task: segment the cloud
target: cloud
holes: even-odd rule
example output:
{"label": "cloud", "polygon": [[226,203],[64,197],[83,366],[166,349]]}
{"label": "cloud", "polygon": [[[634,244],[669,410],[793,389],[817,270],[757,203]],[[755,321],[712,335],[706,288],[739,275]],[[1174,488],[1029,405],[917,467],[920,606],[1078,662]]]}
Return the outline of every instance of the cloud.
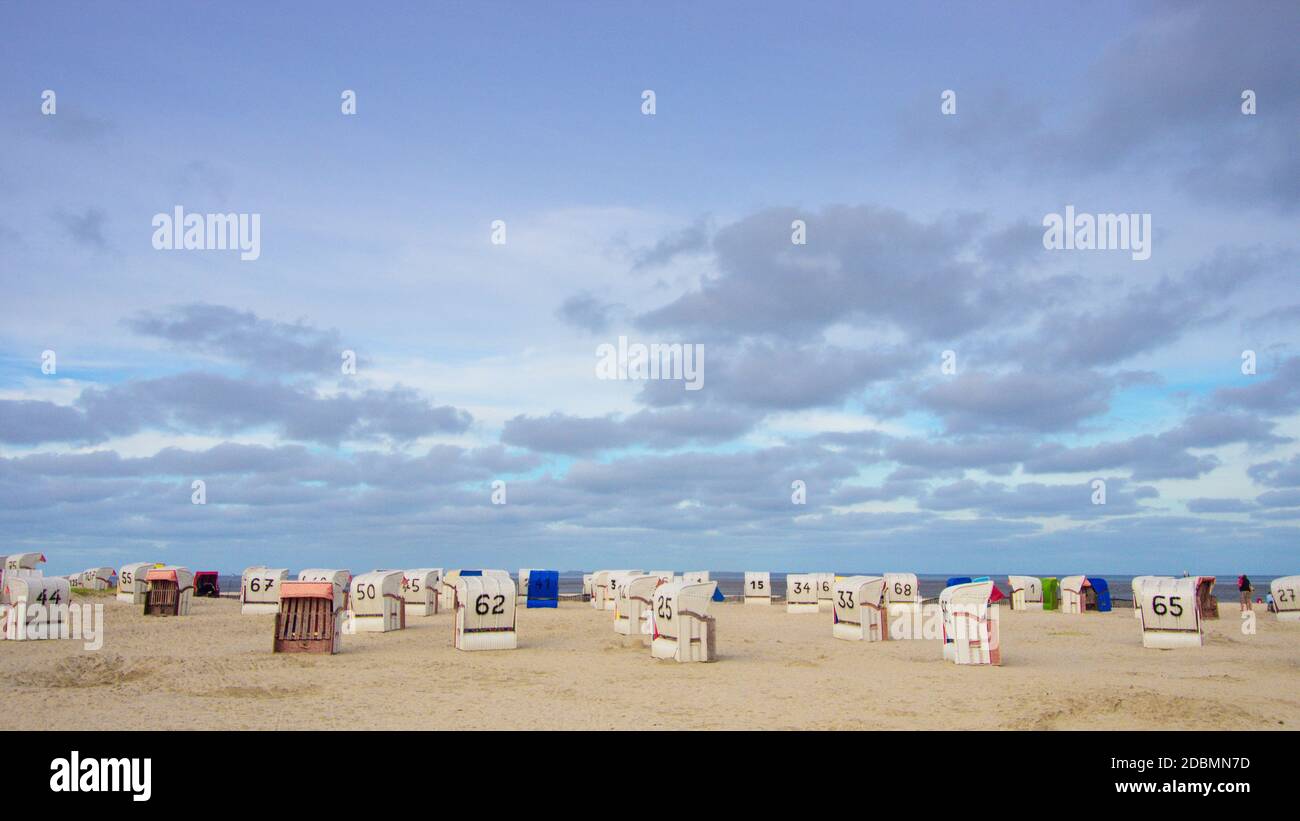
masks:
{"label": "cloud", "polygon": [[468,412],[449,406],[433,406],[411,389],[401,387],[325,396],[308,387],[254,379],[240,379],[200,372],[190,372],[167,377],[85,389],[71,407],[40,401],[0,400],[0,441],[18,444],[49,442],[98,442],[147,430],[228,434],[265,427],[290,440],[336,445],[343,441],[383,439],[406,441],[428,435],[465,432],[473,420]]}
{"label": "cloud", "polygon": [[625,417],[616,414],[586,418],[554,413],[544,417],[517,416],[507,421],[500,437],[504,444],[546,453],[574,455],[588,455],[608,450],[640,445],[656,449],[674,448],[695,443],[716,443],[729,441],[750,431],[758,417],[735,412],[702,408],[683,408],[663,410],[647,409]]}
{"label": "cloud", "polygon": [[71,239],[79,245],[96,250],[103,250],[108,246],[104,234],[104,224],[108,215],[100,208],[88,207],[78,212],[71,212],[62,209],[55,213],[55,219]]}
{"label": "cloud", "polygon": [[340,373],[344,346],[338,331],[317,329],[302,322],[288,323],[261,318],[251,311],[241,311],[227,306],[194,303],[174,307],[164,312],[142,312],[124,322],[135,333],[168,341],[184,349],[237,362],[267,374]]}
{"label": "cloud", "polygon": [[944,511],[972,510],[984,515],[1015,518],[1024,517],[1046,517],[1091,518],[1105,516],[1129,515],[1141,512],[1140,500],[1158,498],[1158,492],[1151,486],[1130,486],[1126,479],[1106,479],[1106,504],[1093,504],[1093,490],[1090,483],[1074,485],[1049,485],[1038,483],[1027,483],[1009,486],[1000,483],[963,480],[939,487],[917,502],[925,510]]}
{"label": "cloud", "polygon": [[594,334],[606,331],[611,323],[612,314],[621,306],[614,303],[604,302],[589,293],[582,293],[568,297],[556,311],[558,318],[570,325]]}
{"label": "cloud", "polygon": [[659,239],[652,247],[638,251],[635,255],[633,271],[640,271],[665,266],[680,256],[708,251],[710,243],[710,222],[706,219],[701,219],[682,229]]}
{"label": "cloud", "polygon": [[[871,206],[829,206],[817,212],[786,208],[764,210],[720,229],[713,242],[717,275],[704,280],[699,288],[637,317],[638,324],[646,330],[677,330],[705,338],[759,336],[807,340],[835,323],[857,324],[886,323],[912,336],[935,341],[957,337],[1029,307],[1046,294],[1041,285],[1007,278],[1001,270],[996,275],[965,257],[983,221],[974,214],[959,214],[923,223],[895,209]],[[807,245],[793,245],[790,225],[797,218],[807,222]]]}

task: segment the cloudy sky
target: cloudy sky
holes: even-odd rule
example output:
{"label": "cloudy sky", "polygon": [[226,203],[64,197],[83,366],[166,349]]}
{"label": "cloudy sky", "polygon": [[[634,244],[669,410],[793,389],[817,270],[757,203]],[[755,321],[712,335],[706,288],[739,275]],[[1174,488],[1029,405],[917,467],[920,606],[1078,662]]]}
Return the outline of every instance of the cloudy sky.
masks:
{"label": "cloudy sky", "polygon": [[[1292,3],[889,4],[567,3],[386,4],[384,14],[328,4],[42,4],[0,5],[0,285],[0,551],[45,550],[53,573],[146,559],[235,572],[246,565],[597,567],[953,572],[1296,572],[1300,554],[1300,289],[1298,282],[1300,7]],[[154,249],[152,219],[174,210],[260,215],[260,252]],[[1150,259],[1122,250],[1046,250],[1043,218],[1076,211],[1151,215]],[[703,382],[598,379],[598,348],[628,340],[704,346]],[[356,92],[356,114],[341,112],[344,90]]]}

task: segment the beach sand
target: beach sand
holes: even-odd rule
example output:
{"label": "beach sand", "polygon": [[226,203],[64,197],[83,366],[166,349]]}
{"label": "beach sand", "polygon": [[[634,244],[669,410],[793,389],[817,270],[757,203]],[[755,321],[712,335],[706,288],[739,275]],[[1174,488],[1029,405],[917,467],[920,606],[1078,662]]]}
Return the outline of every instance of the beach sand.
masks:
{"label": "beach sand", "polygon": [[0,729],[746,729],[1300,729],[1300,623],[1279,624],[1273,615],[1258,611],[1256,636],[1242,635],[1236,604],[1223,604],[1221,620],[1207,622],[1205,647],[1179,650],[1145,650],[1130,610],[1079,615],[1002,610],[1002,667],[969,667],[943,661],[939,641],[848,642],[831,638],[831,614],[789,615],[781,605],[716,604],[719,661],[708,665],[652,661],[648,649],[614,634],[609,613],[568,601],[555,610],[519,610],[519,650],[465,653],[452,648],[452,615],[410,619],[404,632],[344,636],[343,651],[335,656],[271,654],[272,615],[241,615],[236,600],[197,599],[188,618],[145,618],[135,607],[104,597],[106,628],[102,650],[87,652],[80,641],[0,641],[0,681],[5,689]]}

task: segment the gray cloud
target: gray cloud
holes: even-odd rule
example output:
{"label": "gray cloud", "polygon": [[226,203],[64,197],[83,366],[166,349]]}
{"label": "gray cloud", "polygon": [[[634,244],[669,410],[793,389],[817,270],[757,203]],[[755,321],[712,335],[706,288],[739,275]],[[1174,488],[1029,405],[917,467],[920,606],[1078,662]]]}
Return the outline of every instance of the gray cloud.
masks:
{"label": "gray cloud", "polygon": [[225,434],[267,426],[288,439],[336,445],[346,439],[390,439],[402,441],[437,433],[462,433],[473,420],[468,412],[449,406],[433,406],[411,389],[401,387],[324,397],[311,388],[268,381],[238,379],[206,373],[193,372],[155,379],[128,382],[110,387],[94,387],[84,390],[71,408],[48,402],[0,400],[0,441],[21,444],[62,441],[95,442],[148,430],[215,432]]}
{"label": "gray cloud", "polygon": [[103,209],[88,207],[78,212],[61,209],[55,213],[54,218],[73,241],[79,245],[101,251],[107,247],[107,241],[104,235],[104,226],[107,216]]}
{"label": "gray cloud", "polygon": [[125,321],[127,327],[139,334],[169,341],[185,349],[237,362],[265,373],[340,373],[344,346],[338,331],[317,329],[302,322],[287,323],[261,318],[251,311],[240,311],[226,306],[195,303],[175,307],[165,312],[143,312]]}
{"label": "gray cloud", "polygon": [[608,329],[615,311],[620,308],[617,304],[605,302],[588,293],[581,293],[568,297],[557,310],[557,316],[568,324],[591,333],[602,333]]}

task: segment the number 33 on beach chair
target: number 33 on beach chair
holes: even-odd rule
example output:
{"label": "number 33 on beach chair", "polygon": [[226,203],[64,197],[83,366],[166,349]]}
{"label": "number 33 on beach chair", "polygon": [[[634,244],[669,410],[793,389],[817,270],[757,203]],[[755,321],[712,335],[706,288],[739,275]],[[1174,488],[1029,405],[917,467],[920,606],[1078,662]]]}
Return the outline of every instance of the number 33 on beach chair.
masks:
{"label": "number 33 on beach chair", "polygon": [[888,636],[886,624],[884,594],[885,578],[872,576],[849,576],[835,582],[833,601],[833,618],[832,637],[840,639],[874,642],[886,640]]}

